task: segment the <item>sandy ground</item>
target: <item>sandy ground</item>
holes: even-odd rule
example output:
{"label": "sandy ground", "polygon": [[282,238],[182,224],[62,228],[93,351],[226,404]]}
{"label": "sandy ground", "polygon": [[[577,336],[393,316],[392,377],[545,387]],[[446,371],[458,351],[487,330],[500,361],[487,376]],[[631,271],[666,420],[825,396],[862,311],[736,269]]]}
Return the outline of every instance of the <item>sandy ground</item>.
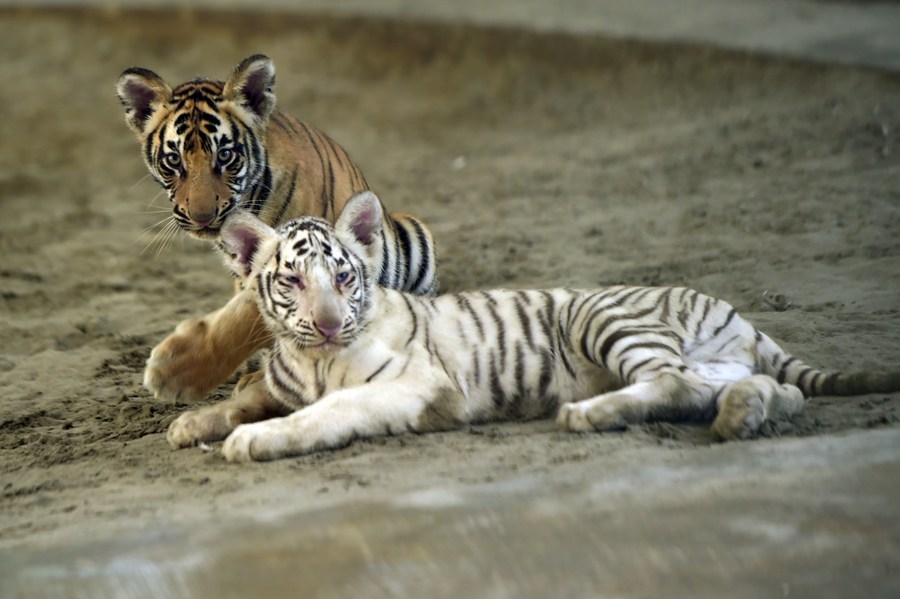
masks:
{"label": "sandy ground", "polygon": [[147,66],[174,83],[200,73],[222,77],[245,55],[265,51],[277,64],[279,105],[328,131],[350,151],[389,208],[413,212],[430,223],[437,239],[443,288],[683,283],[728,300],[785,347],[822,368],[896,370],[900,335],[900,108],[900,76],[709,49],[510,30],[341,18],[194,14],[6,11],[0,15],[0,123],[0,545],[0,596],[238,596],[303,588],[307,596],[652,596],[678,591],[696,596],[894,596],[900,591],[898,505],[900,498],[900,394],[813,400],[800,417],[768,425],[754,442],[717,444],[702,426],[654,424],[611,435],[559,434],[550,422],[497,424],[451,433],[378,439],[337,451],[260,465],[229,465],[214,451],[168,449],[163,431],[186,406],[157,403],[139,384],[148,352],[178,321],[216,308],[228,298],[230,284],[218,257],[200,241],[155,238],[153,226],[167,215],[166,201],[146,173],[113,91],[118,72],[131,65]]}

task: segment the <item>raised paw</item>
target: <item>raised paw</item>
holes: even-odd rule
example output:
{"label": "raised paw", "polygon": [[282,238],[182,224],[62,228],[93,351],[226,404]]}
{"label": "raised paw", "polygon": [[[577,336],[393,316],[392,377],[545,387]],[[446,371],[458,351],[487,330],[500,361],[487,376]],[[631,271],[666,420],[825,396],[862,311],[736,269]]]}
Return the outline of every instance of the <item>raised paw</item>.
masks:
{"label": "raised paw", "polygon": [[190,401],[200,399],[226,379],[232,371],[231,365],[216,359],[216,352],[210,339],[209,328],[204,319],[191,319],[180,323],[175,331],[153,349],[146,365],[143,384],[156,398],[177,401]]}
{"label": "raised paw", "polygon": [[601,401],[580,401],[563,404],[560,408],[556,420],[557,424],[561,429],[576,432],[622,430],[627,424],[626,420],[610,401],[609,405]]}

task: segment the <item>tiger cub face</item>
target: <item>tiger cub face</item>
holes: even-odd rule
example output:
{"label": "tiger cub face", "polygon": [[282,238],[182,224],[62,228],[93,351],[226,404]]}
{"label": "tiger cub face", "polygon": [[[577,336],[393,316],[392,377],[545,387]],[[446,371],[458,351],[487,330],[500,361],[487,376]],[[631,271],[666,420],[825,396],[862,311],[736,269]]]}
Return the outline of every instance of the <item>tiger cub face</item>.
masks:
{"label": "tiger cub face", "polygon": [[256,294],[262,312],[274,334],[290,337],[298,347],[326,351],[349,345],[372,318],[371,301],[373,283],[366,265],[378,261],[383,241],[381,237],[382,207],[376,196],[370,192],[363,192],[351,198],[334,225],[316,217],[304,217],[287,222],[275,231],[250,214],[237,212],[222,228],[221,241],[233,269]]}
{"label": "tiger cub face", "polygon": [[125,109],[126,121],[142,143],[144,160],[151,174],[167,192],[172,205],[174,219],[181,228],[198,238],[214,238],[228,215],[244,200],[245,196],[263,177],[265,162],[263,139],[268,119],[275,106],[273,64],[266,56],[254,55],[241,62],[225,82],[196,79],[171,89],[159,75],[146,69],[136,67],[125,70],[118,80],[117,93]]}

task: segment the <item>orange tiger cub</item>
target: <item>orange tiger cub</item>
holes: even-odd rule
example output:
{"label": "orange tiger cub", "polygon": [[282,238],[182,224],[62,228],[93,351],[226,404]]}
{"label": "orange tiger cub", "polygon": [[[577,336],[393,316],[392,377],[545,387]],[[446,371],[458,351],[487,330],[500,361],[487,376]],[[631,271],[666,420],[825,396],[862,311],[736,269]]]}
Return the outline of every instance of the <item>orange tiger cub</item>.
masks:
{"label": "orange tiger cub", "polygon": [[[370,189],[366,179],[344,149],[319,130],[277,110],[274,91],[275,73],[272,61],[264,55],[254,55],[244,59],[224,82],[199,78],[171,87],[155,72],[139,67],[128,68],[120,75],[116,90],[124,107],[127,125],[137,134],[148,171],[169,195],[173,221],[192,237],[218,242],[219,230],[234,212],[249,212],[272,226],[303,215],[315,215],[334,223],[353,194]],[[255,351],[272,343],[251,296],[239,291],[225,307],[201,318],[182,322],[171,335],[153,349],[145,371],[144,384],[156,397],[174,399],[199,399],[226,379]],[[395,213],[384,216],[378,233],[383,251],[369,265],[381,285],[420,294],[433,294],[437,289],[435,250],[431,233],[421,221],[409,215]]]}

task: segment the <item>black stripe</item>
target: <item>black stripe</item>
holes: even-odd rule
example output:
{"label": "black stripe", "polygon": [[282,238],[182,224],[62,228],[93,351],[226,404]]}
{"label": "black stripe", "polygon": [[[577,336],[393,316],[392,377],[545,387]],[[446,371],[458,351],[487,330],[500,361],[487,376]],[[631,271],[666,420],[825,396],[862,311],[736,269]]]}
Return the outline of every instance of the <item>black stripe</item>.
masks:
{"label": "black stripe", "polygon": [[712,304],[713,303],[713,299],[707,296],[704,301],[704,307],[702,313],[697,322],[694,333],[695,337],[699,336],[700,332],[704,325]]}
{"label": "black stripe", "polygon": [[645,288],[638,287],[634,288],[627,288],[619,290],[619,296],[614,298],[614,304],[621,306],[632,297],[645,290]]}
{"label": "black stripe", "polygon": [[323,218],[327,216],[327,208],[328,210],[327,198],[325,188],[325,161],[316,142],[313,137],[309,127],[305,123],[301,122],[299,123],[305,132],[309,140],[319,159],[320,165],[321,184],[322,186],[321,196],[324,204],[323,209]]}
{"label": "black stripe", "polygon": [[417,334],[418,330],[418,317],[409,298],[405,294],[400,294],[400,296],[405,302],[411,318],[413,328],[405,345],[408,346],[415,338]]}
{"label": "black stripe", "polygon": [[651,357],[629,367],[627,373],[623,369],[627,360],[621,361],[619,371],[620,379],[627,384],[633,384],[634,382],[632,376],[637,370],[658,359],[657,357]]}
{"label": "black stripe", "polygon": [[324,377],[321,371],[322,362],[316,362],[315,375],[316,397],[318,399],[324,395],[326,388],[326,382]]}
{"label": "black stripe", "polygon": [[[426,234],[421,224],[416,219],[409,219],[409,220],[416,232],[416,237],[418,241],[421,260],[419,265],[418,274],[415,280],[409,288],[411,290],[415,292],[419,292],[424,279],[430,274],[431,266],[431,248]],[[413,267],[410,260],[410,268]]]}
{"label": "black stripe", "polygon": [[729,325],[732,320],[736,314],[736,309],[732,307],[727,316],[723,324],[717,328],[713,332],[713,336],[716,336]]}
{"label": "black stripe", "polygon": [[659,288],[653,287],[643,288],[642,287],[641,291],[630,298],[630,304],[638,304],[648,296],[653,294],[660,290]]}
{"label": "black stripe", "polygon": [[272,179],[272,173],[267,163],[263,171],[262,181],[257,185],[247,209],[254,215],[259,217],[266,202],[270,194]]}
{"label": "black stripe", "polygon": [[370,382],[380,373],[392,362],[393,358],[390,358],[385,362],[378,368],[368,377],[365,380],[366,384]]}
{"label": "black stripe", "polygon": [[814,376],[812,381],[810,382],[809,389],[809,395],[815,394],[820,388],[820,379],[825,376],[825,373],[819,370]]}
{"label": "black stripe", "polygon": [[514,305],[521,329],[525,337],[527,345],[532,352],[534,352],[536,348],[533,336],[531,329],[530,320],[526,312],[525,308],[522,304],[521,300],[518,296],[513,299]]}
{"label": "black stripe", "polygon": [[590,348],[588,346],[588,335],[591,334],[591,324],[594,319],[606,313],[605,309],[592,314],[584,326],[584,331],[581,342],[581,349],[585,358],[601,367],[605,367],[603,363],[597,362],[593,353],[593,347],[598,339],[603,336],[607,328],[615,322],[622,320],[636,320],[642,318],[655,310],[655,306],[636,312],[619,314],[608,317],[596,330]]}
{"label": "black stripe", "polygon": [[672,289],[667,289],[663,296],[662,304],[662,308],[660,316],[660,322],[667,324],[669,324],[671,301]]}
{"label": "black stripe", "polygon": [[783,363],[779,370],[777,374],[776,379],[779,383],[784,383],[786,379],[787,367],[788,369],[789,365],[798,360],[798,358],[791,356]]}
{"label": "black stripe", "polygon": [[482,321],[469,301],[464,295],[459,294],[455,296],[455,298],[459,307],[470,314],[474,322],[481,341],[485,341],[485,333]]}
{"label": "black stripe", "polygon": [[602,344],[598,353],[601,361],[608,369],[608,363],[607,356],[612,347],[619,341],[627,337],[633,336],[636,332],[634,330],[626,327],[615,331],[608,335]]}
{"label": "black stripe", "polygon": [[480,386],[481,382],[480,354],[477,348],[472,354],[473,358],[473,367],[472,371],[473,373],[474,383],[476,387]]}
{"label": "black stripe", "polygon": [[302,387],[303,383],[285,362],[282,354],[278,351],[273,351],[270,364],[279,368],[285,375],[292,382]]}
{"label": "black stripe", "polygon": [[[599,293],[585,297],[576,310],[574,314],[570,316],[570,323],[576,322],[585,308],[590,302],[590,306],[587,310],[588,314],[587,318],[590,320],[593,314],[597,304],[601,303],[612,295],[612,292],[608,291],[607,292]],[[613,305],[617,304],[614,300]]]}
{"label": "black stripe", "polygon": [[492,354],[490,362],[490,367],[489,382],[491,395],[495,407],[499,409],[505,402],[505,394],[500,382],[496,362]]}
{"label": "black stripe", "polygon": [[[564,343],[563,332],[558,327],[557,332],[557,344],[558,354],[562,361],[564,366],[570,377],[574,379],[578,378],[577,373],[572,364],[568,355],[568,351],[566,347],[567,343]],[[571,339],[571,335],[566,333],[565,339]]]}
{"label": "black stripe", "polygon": [[[505,372],[507,355],[506,348],[506,329],[505,322],[502,320],[497,312],[494,304],[488,302],[487,305],[489,314],[494,322],[495,324],[497,343],[501,361],[500,366],[501,372]],[[491,297],[486,294],[485,294],[486,297]]]}
{"label": "black stripe", "polygon": [[334,157],[338,167],[342,170],[347,170],[347,167],[342,157],[342,154],[346,156],[346,154],[342,147],[332,139],[326,135],[326,139],[330,141],[334,155]]}
{"label": "black stripe", "polygon": [[541,370],[538,387],[538,398],[544,398],[547,394],[548,388],[552,381],[553,367],[553,358],[552,354],[549,350],[545,349],[541,351]]}
{"label": "black stripe", "polygon": [[515,348],[515,357],[514,374],[517,388],[515,401],[519,403],[523,402],[526,394],[524,376],[524,361],[525,361],[523,348],[521,342],[517,342]]}
{"label": "black stripe", "polygon": [[[291,404],[294,404],[294,400],[297,396],[293,388],[290,387],[270,368],[267,373],[267,383],[276,387],[285,396],[289,399]],[[301,398],[300,403],[304,403]]]}
{"label": "black stripe", "polygon": [[620,349],[619,355],[620,357],[631,351],[638,349],[657,349],[664,350],[680,358],[679,352],[670,346],[658,341],[647,341],[645,342],[638,342]]}
{"label": "black stripe", "polygon": [[387,277],[390,269],[389,258],[389,252],[387,246],[387,236],[384,228],[380,231],[381,241],[381,245],[383,249],[381,260],[380,268],[378,273],[375,274],[379,285],[386,286],[390,286],[390,281]]}
{"label": "black stripe", "polygon": [[814,372],[814,369],[810,367],[804,367],[798,375],[796,379],[796,386],[804,390],[809,389],[805,385],[803,380],[809,373]]}
{"label": "black stripe", "polygon": [[281,207],[272,222],[273,226],[280,224],[293,198],[293,195],[295,190],[298,173],[298,169],[295,167],[292,172],[290,185]]}
{"label": "black stripe", "polygon": [[328,198],[328,205],[331,211],[333,220],[337,220],[337,213],[335,209],[335,195],[336,179],[334,169],[334,164],[331,158],[336,155],[335,146],[334,141],[319,131],[319,136],[324,145],[326,153],[329,157],[327,164],[330,183]]}
{"label": "black stripe", "polygon": [[408,282],[409,257],[411,256],[412,248],[408,232],[402,224],[395,221],[395,230],[399,244],[398,267],[402,264],[404,266],[399,273],[403,280],[403,284],[398,279],[397,284],[397,288],[409,289],[406,285]]}
{"label": "black stripe", "polygon": [[154,135],[157,130],[152,130],[146,137],[144,145],[144,153],[145,159],[149,165],[153,165],[155,161],[154,162],[153,155],[153,147]]}

